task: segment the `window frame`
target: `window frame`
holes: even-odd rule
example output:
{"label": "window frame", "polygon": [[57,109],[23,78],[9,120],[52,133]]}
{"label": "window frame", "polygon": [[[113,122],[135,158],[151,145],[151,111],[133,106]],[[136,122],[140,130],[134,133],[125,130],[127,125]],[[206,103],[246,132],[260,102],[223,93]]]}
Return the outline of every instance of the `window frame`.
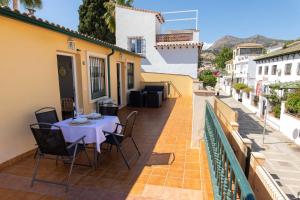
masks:
{"label": "window frame", "polygon": [[[271,71],[271,75],[276,75],[277,73],[277,65],[272,65]],[[275,66],[275,72],[273,74],[274,68]]]}
{"label": "window frame", "polygon": [[296,75],[299,76],[300,74],[300,61],[298,64],[297,62]]}
{"label": "window frame", "polygon": [[[88,85],[89,97],[89,101],[90,103],[94,103],[102,99],[108,98],[108,92],[109,94],[108,87],[108,75],[107,56],[103,54],[100,54],[92,52],[87,52],[86,64],[87,68],[88,78]],[[97,98],[92,99],[91,87],[90,64],[90,57],[95,57],[100,59],[104,59],[105,69],[105,95]]]}
{"label": "window frame", "polygon": [[[135,90],[135,63],[133,61],[129,61],[127,62],[126,63],[126,85],[127,91]],[[133,87],[129,88],[129,64],[132,64],[133,68],[133,74],[132,72],[133,79],[132,79],[133,81],[132,86]]]}
{"label": "window frame", "polygon": [[[137,54],[141,55],[145,55],[146,53],[146,41],[144,37],[142,36],[135,36],[131,37],[128,37],[128,50]],[[132,40],[135,40],[136,41],[135,44],[134,51],[132,51]],[[139,40],[141,41],[140,46],[141,50],[140,48],[140,52],[136,51],[138,50],[138,43],[137,41]]]}
{"label": "window frame", "polygon": [[262,75],[263,69],[262,65],[261,67],[260,65],[258,68],[258,75]]}
{"label": "window frame", "polygon": [[[284,75],[286,76],[290,76],[292,73],[292,63],[286,63],[284,69]],[[288,71],[287,70],[287,66],[291,66],[290,67],[289,73],[287,73]]]}
{"label": "window frame", "polygon": [[264,67],[264,75],[268,75],[269,73],[269,66],[267,65],[265,66]]}

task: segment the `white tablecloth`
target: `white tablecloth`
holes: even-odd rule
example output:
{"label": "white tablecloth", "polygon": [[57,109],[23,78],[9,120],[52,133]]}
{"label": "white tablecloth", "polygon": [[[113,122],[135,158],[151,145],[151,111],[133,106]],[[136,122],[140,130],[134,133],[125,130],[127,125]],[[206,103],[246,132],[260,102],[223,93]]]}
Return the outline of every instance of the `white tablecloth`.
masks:
{"label": "white tablecloth", "polygon": [[89,123],[80,125],[74,125],[70,123],[73,119],[68,119],[54,124],[58,126],[61,128],[66,142],[73,142],[80,138],[80,137],[85,136],[84,140],[86,144],[92,144],[92,143],[96,144],[97,151],[100,153],[100,144],[104,142],[106,139],[104,135],[103,130],[105,131],[112,132],[114,131],[116,127],[116,123],[120,123],[118,117],[114,116],[104,116],[104,118],[95,120],[90,120]]}

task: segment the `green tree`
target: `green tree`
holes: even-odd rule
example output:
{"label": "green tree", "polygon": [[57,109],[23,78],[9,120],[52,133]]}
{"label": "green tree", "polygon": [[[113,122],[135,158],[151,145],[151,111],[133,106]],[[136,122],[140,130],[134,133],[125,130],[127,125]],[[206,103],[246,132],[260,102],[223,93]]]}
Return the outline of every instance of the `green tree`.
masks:
{"label": "green tree", "polygon": [[224,69],[226,65],[225,62],[231,59],[232,59],[233,55],[232,49],[228,48],[223,48],[219,54],[217,56],[214,61],[215,64],[217,68]]}
{"label": "green tree", "polygon": [[110,0],[83,0],[82,4],[79,8],[79,26],[78,28],[79,32],[90,35],[91,36],[110,43],[114,44],[115,42],[115,36],[109,29],[105,21],[104,16],[104,15],[107,11],[105,7],[104,6],[105,3],[109,1]]}
{"label": "green tree", "polygon": [[103,16],[107,25],[107,26],[110,31],[110,32],[115,33],[115,4],[122,5],[130,7],[132,6],[133,0],[109,0],[109,1],[104,3],[104,7],[105,7],[107,11]]}
{"label": "green tree", "polygon": [[200,74],[199,79],[200,81],[204,81],[203,82],[204,87],[208,86],[215,87],[216,83],[217,83],[217,79],[210,70],[203,70]]}
{"label": "green tree", "polygon": [[[33,9],[38,8],[38,9],[42,8],[42,0],[20,0],[20,3],[25,7]],[[19,10],[19,0],[0,0],[0,5],[3,5],[8,6],[11,1],[13,5],[13,7],[14,10]]]}

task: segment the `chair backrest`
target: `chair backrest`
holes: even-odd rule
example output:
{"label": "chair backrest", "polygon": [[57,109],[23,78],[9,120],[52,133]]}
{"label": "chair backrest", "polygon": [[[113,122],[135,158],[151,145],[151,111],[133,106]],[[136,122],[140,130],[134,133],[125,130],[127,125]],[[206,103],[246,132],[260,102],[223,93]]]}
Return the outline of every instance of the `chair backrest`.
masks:
{"label": "chair backrest", "polygon": [[114,116],[118,116],[118,106],[114,104],[101,104],[100,103],[98,112],[102,115]]}
{"label": "chair backrest", "polygon": [[38,123],[44,123],[53,124],[59,121],[58,118],[55,108],[51,107],[45,107],[40,109],[36,111],[35,110],[35,115]]}
{"label": "chair backrest", "polygon": [[136,117],[138,113],[138,111],[134,111],[132,112],[127,116],[125,126],[123,128],[122,132],[125,138],[128,137],[132,137],[133,133],[133,128],[135,123]]}
{"label": "chair backrest", "polygon": [[69,156],[69,153],[66,147],[67,147],[64,137],[60,128],[57,126],[45,123],[38,123],[30,125],[31,130],[33,134],[39,149],[42,154],[46,154],[64,156]]}

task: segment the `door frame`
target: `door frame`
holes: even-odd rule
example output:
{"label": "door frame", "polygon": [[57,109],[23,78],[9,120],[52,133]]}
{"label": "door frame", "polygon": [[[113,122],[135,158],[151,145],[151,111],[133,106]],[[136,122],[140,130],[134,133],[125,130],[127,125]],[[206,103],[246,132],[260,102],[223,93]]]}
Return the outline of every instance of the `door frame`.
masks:
{"label": "door frame", "polygon": [[[117,73],[119,72],[119,80],[118,80],[117,81],[117,85],[118,83],[118,81],[119,81],[120,85],[119,87],[120,91],[120,102],[118,102],[119,105],[117,106],[122,107],[123,105],[123,90],[122,86],[123,88],[122,79],[122,63],[120,62],[116,62],[116,67]],[[117,96],[118,94],[118,87],[117,89]],[[118,79],[118,78],[117,76],[117,79]]]}
{"label": "door frame", "polygon": [[[67,56],[72,58],[72,70],[73,80],[73,84],[75,88],[74,92],[75,104],[75,108],[77,112],[79,108],[78,97],[78,88],[77,77],[76,68],[77,70],[75,55],[70,53],[57,52],[57,56],[61,55],[62,56]],[[57,68],[58,66],[58,61],[57,63]]]}

